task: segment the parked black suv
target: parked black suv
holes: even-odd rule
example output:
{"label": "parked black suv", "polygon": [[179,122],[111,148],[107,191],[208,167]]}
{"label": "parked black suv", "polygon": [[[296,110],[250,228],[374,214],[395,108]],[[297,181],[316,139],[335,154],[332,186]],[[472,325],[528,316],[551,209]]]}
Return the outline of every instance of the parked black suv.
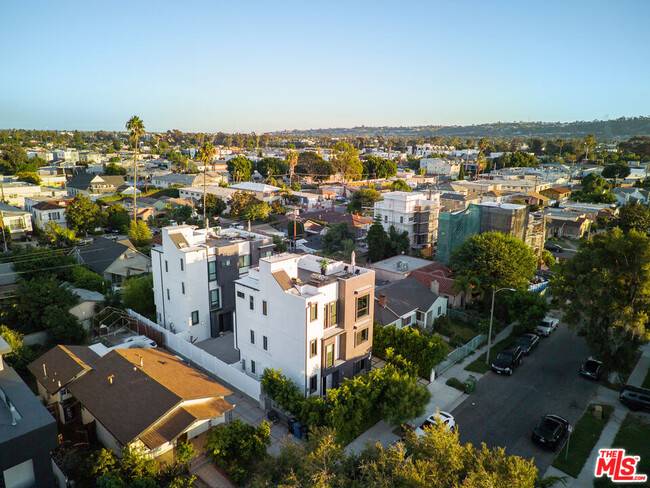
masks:
{"label": "parked black suv", "polygon": [[496,373],[512,375],[514,368],[521,363],[523,354],[521,348],[518,346],[513,346],[512,349],[501,351],[491,365],[491,370]]}
{"label": "parked black suv", "polygon": [[564,248],[558,245],[554,244],[550,244],[543,247],[545,248],[545,249],[552,252],[563,252],[564,250]]}
{"label": "parked black suv", "polygon": [[522,353],[525,355],[529,355],[531,351],[535,349],[538,345],[540,339],[538,335],[532,333],[528,333],[523,335],[517,339],[516,344],[521,347]]}
{"label": "parked black suv", "polygon": [[597,360],[593,357],[589,357],[581,366],[579,371],[580,375],[593,380],[599,380],[602,373],[602,362]]}
{"label": "parked black suv", "polygon": [[541,419],[531,436],[531,440],[536,443],[552,450],[556,450],[564,438],[569,434],[571,427],[567,420],[559,416],[552,414],[547,414]]}
{"label": "parked black suv", "polygon": [[625,385],[619,396],[619,401],[624,405],[628,407],[632,410],[643,410],[650,411],[650,390],[629,385]]}

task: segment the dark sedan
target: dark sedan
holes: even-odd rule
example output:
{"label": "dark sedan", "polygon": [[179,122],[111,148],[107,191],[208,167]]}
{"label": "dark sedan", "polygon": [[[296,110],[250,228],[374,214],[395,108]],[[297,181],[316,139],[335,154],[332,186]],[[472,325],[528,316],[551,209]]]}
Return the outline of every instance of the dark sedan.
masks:
{"label": "dark sedan", "polygon": [[590,356],[581,366],[579,371],[580,375],[593,380],[599,380],[602,373],[602,362],[597,360]]}
{"label": "dark sedan", "polygon": [[572,429],[568,421],[562,417],[552,414],[547,414],[541,419],[531,436],[532,441],[551,450],[556,450],[564,439],[568,436]]}
{"label": "dark sedan", "polygon": [[514,368],[520,364],[522,359],[522,349],[518,346],[514,346],[512,349],[501,351],[491,365],[491,370],[496,373],[512,375]]}
{"label": "dark sedan", "polygon": [[563,252],[564,250],[564,248],[558,245],[554,244],[550,244],[543,247],[545,248],[545,249],[552,252]]}
{"label": "dark sedan", "polygon": [[523,355],[529,355],[531,351],[535,349],[538,345],[540,339],[538,335],[530,333],[527,333],[517,339],[516,344],[521,348]]}

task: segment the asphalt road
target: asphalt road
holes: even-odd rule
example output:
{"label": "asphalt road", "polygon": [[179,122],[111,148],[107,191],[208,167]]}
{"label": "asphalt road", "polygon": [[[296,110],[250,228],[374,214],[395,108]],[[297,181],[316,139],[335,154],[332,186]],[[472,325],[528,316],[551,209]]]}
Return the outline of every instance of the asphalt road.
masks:
{"label": "asphalt road", "polygon": [[533,459],[542,477],[553,460],[554,453],[534,445],[530,440],[530,436],[541,416],[547,413],[553,413],[565,417],[573,426],[579,419],[597,388],[597,383],[580,377],[577,370],[589,354],[585,341],[571,333],[565,324],[561,324],[549,337],[541,339],[537,349],[524,359],[511,377],[490,372],[478,382],[476,392],[452,412],[459,427],[460,439],[463,444],[469,442],[478,447],[483,441],[489,447],[500,446],[506,448],[507,454],[520,456],[527,459]]}

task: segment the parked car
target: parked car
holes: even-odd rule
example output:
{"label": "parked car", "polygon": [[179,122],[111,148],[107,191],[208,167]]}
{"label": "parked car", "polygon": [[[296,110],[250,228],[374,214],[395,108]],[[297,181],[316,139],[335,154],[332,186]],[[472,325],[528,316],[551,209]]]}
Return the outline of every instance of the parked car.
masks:
{"label": "parked car", "polygon": [[564,248],[556,244],[551,244],[544,246],[545,249],[551,252],[563,252],[564,250]]}
{"label": "parked car", "polygon": [[572,430],[571,426],[567,420],[557,415],[551,414],[547,414],[541,419],[531,436],[533,442],[555,451],[560,445],[563,439],[567,437]]}
{"label": "parked car", "polygon": [[80,245],[80,246],[92,244],[94,242],[94,238],[88,237],[87,237],[79,240],[78,245]]}
{"label": "parked car", "polygon": [[538,345],[539,341],[539,336],[535,334],[531,333],[527,333],[517,339],[516,344],[521,348],[523,355],[529,355],[531,351],[535,349]]}
{"label": "parked car", "polygon": [[425,434],[424,427],[430,427],[434,425],[442,425],[448,429],[452,431],[456,429],[456,425],[454,417],[450,413],[442,411],[437,411],[437,412],[428,417],[421,426],[415,429],[415,433],[419,438]]}
{"label": "parked car", "polygon": [[538,335],[542,336],[547,337],[557,328],[559,321],[557,318],[549,317],[545,317],[541,322],[541,323],[537,325],[534,332]]}
{"label": "parked car", "polygon": [[521,363],[523,354],[520,346],[514,346],[510,349],[501,351],[491,365],[491,370],[496,373],[512,375],[515,368]]}
{"label": "parked car", "polygon": [[602,373],[602,362],[597,360],[593,357],[589,357],[581,366],[579,371],[580,375],[593,380],[599,380]]}
{"label": "parked car", "polygon": [[643,410],[650,411],[650,389],[641,388],[630,385],[625,385],[619,396],[619,401],[632,410]]}

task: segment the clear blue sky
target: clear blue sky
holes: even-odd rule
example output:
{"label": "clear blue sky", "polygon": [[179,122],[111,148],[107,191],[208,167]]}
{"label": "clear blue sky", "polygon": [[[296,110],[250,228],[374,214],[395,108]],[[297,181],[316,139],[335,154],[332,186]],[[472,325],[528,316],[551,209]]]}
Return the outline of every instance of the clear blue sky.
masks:
{"label": "clear blue sky", "polygon": [[496,121],[533,120],[557,121],[586,120],[650,114],[650,35],[650,0],[596,0],[530,1],[522,0],[336,1],[232,1],[53,1],[5,0],[1,8],[0,51],[0,128],[120,130],[131,115],[139,114],[149,131],[266,131],[282,129],[370,125],[467,124]]}

